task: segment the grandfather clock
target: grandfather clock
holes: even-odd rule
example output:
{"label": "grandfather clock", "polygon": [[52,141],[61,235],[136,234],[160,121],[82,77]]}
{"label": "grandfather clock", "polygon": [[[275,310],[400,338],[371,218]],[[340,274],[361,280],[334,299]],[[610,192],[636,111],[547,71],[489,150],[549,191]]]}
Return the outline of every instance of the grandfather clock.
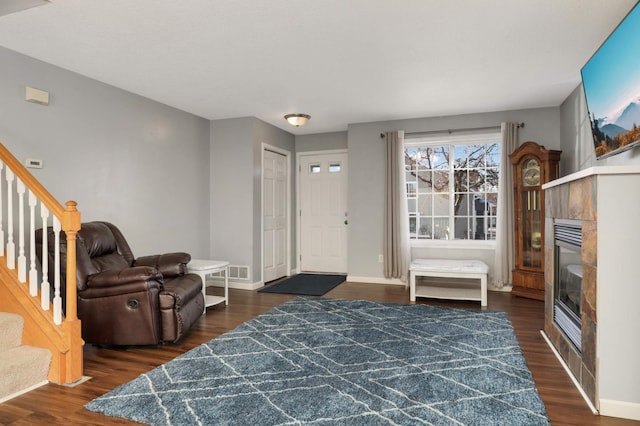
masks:
{"label": "grandfather clock", "polygon": [[559,177],[559,163],[561,151],[548,150],[534,142],[530,141],[524,143],[509,156],[514,168],[515,254],[515,268],[512,272],[513,287],[512,291],[514,295],[536,299],[544,300],[545,281],[544,276],[544,220],[545,216],[544,203],[544,192],[540,186]]}

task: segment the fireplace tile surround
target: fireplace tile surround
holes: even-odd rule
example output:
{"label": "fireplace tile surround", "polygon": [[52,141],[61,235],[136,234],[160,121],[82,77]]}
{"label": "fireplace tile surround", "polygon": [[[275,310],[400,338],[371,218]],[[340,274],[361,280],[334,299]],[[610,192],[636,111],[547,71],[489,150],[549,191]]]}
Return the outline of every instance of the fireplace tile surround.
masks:
{"label": "fireplace tile surround", "polygon": [[[596,199],[596,176],[590,176],[579,180],[569,182],[564,185],[556,186],[546,190],[545,197],[547,201],[545,216],[545,332],[591,401],[597,406],[596,379],[597,311],[596,307],[597,245]],[[582,248],[581,253],[583,273],[581,302],[582,338],[582,352],[580,353],[554,322],[554,283],[555,279],[554,252],[554,238],[553,219],[569,219],[582,221]]]}
{"label": "fireplace tile surround", "polygon": [[[545,319],[544,332],[563,360],[586,396],[602,415],[640,420],[640,363],[636,360],[640,350],[640,316],[636,304],[640,297],[640,266],[637,259],[637,247],[640,243],[640,197],[636,196],[640,183],[640,166],[604,166],[590,168],[559,179],[544,185],[546,203],[545,210]],[[581,257],[583,272],[580,309],[582,351],[576,348],[554,321],[554,285],[555,263],[554,223],[555,219],[569,219],[582,222],[582,240]]]}

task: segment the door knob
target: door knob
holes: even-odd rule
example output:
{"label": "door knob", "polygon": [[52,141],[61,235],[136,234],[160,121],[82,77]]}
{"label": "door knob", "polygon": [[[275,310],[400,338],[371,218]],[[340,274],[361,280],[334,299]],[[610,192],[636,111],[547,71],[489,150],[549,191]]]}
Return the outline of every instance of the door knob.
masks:
{"label": "door knob", "polygon": [[345,220],[344,223],[346,225],[348,225],[348,220]]}

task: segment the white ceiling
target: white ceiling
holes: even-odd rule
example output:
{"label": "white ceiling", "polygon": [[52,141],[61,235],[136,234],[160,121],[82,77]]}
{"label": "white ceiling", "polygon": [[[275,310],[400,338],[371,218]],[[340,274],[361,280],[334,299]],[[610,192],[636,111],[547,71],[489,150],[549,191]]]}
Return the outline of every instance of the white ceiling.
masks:
{"label": "white ceiling", "polygon": [[[580,68],[638,0],[178,0],[53,0],[48,4],[0,17],[0,45],[21,53],[209,119],[254,116],[294,134],[304,134],[346,130],[349,123],[541,107],[558,106],[580,82]],[[284,113],[304,112],[313,116],[306,127],[294,129],[283,120]]]}

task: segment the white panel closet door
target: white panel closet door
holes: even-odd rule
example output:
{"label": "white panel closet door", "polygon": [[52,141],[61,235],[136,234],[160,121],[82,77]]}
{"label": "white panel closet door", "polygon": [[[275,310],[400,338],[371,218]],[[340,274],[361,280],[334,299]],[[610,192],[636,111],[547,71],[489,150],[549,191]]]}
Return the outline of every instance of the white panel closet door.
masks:
{"label": "white panel closet door", "polygon": [[263,168],[263,205],[263,281],[268,282],[283,277],[287,275],[287,264],[286,260],[287,246],[287,208],[286,189],[288,180],[287,171],[286,156],[265,150]]}

